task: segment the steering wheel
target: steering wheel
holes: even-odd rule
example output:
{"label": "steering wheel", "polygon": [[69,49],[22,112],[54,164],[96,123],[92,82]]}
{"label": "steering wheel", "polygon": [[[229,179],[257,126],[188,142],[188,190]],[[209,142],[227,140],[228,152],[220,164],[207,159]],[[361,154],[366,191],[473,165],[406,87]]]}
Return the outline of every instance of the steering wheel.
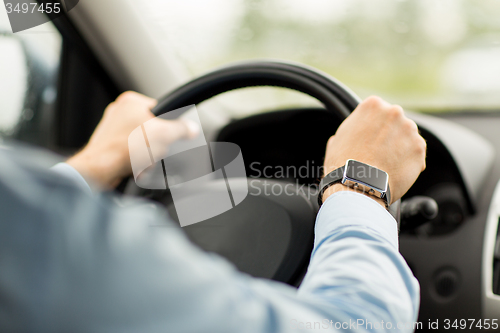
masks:
{"label": "steering wheel", "polygon": [[[272,180],[251,179],[252,185],[248,186],[250,179],[231,179],[231,190],[233,194],[248,191],[246,198],[232,209],[202,222],[182,228],[191,240],[205,250],[220,254],[235,264],[239,270],[254,276],[272,279],[295,285],[300,283],[305,273],[312,248],[314,233],[314,224],[318,208],[315,198],[304,196],[294,184],[289,184],[296,195],[292,195],[264,190],[266,186],[283,183]],[[332,77],[310,68],[301,65],[274,61],[252,61],[230,65],[214,71],[190,81],[162,98],[153,110],[154,114],[165,119],[174,118],[167,112],[187,106],[201,103],[212,97],[228,91],[246,87],[269,86],[287,88],[307,94],[319,100],[327,110],[344,119],[356,108],[360,100],[353,92]],[[212,180],[208,187],[213,193],[227,192],[227,179]],[[174,202],[168,200],[164,202],[173,218],[177,218]],[[217,150],[212,159],[218,160]]]}

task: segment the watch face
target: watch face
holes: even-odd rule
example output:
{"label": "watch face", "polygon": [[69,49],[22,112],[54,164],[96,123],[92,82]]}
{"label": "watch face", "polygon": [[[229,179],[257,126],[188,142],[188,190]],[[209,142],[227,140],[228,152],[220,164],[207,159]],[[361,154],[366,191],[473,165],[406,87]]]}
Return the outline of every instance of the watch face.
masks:
{"label": "watch face", "polygon": [[366,164],[353,160],[348,160],[346,164],[344,173],[345,177],[352,181],[357,182],[368,185],[368,186],[381,192],[385,192],[387,189],[388,177],[387,173],[381,170]]}

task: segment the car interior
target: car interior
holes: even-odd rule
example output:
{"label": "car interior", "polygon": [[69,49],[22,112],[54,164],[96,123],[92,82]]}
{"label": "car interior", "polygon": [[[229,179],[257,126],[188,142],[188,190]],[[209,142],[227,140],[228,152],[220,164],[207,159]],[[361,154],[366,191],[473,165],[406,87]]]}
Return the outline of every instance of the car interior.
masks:
{"label": "car interior", "polygon": [[[181,228],[202,249],[222,255],[243,272],[298,287],[306,271],[313,244],[315,218],[319,208],[313,188],[318,185],[327,140],[364,97],[378,95],[404,108],[408,117],[414,120],[427,144],[427,167],[391,213],[399,220],[401,252],[421,286],[421,304],[418,321],[474,319],[500,319],[500,157],[500,3],[496,1],[409,0],[309,1],[210,0],[160,1],[83,0],[65,14],[39,26],[15,33],[11,32],[6,12],[0,11],[0,136],[22,142],[68,157],[85,145],[100,119],[106,106],[124,91],[133,90],[158,99],[155,115],[196,104],[207,142],[234,142],[241,150],[248,179],[236,181],[232,191],[247,190],[252,194],[231,210],[200,223]],[[173,220],[178,220],[170,190],[142,190],[129,177],[116,188],[117,193],[151,199],[165,206]],[[181,177],[190,178],[211,166],[194,160],[195,171],[184,165],[174,166]],[[307,193],[293,196],[264,191],[265,187],[277,183],[289,183],[294,192]],[[213,190],[218,192],[222,179],[214,179]],[[304,168],[306,174],[282,172]],[[214,161],[225,159],[214,150]],[[181,116],[191,118],[191,110]]]}

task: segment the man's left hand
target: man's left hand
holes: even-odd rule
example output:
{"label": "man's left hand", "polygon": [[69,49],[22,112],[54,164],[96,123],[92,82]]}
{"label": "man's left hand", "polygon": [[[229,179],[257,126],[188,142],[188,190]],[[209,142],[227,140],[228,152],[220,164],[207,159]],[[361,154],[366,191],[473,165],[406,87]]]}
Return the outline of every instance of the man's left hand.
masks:
{"label": "man's left hand", "polygon": [[[123,178],[132,173],[128,145],[128,137],[134,129],[151,119],[155,117],[151,111],[157,104],[156,100],[135,92],[128,91],[122,94],[105,109],[103,116],[86,146],[66,162],[73,167],[85,178],[106,189],[115,188]],[[184,138],[191,138],[196,136],[199,130],[196,124],[185,120],[166,120],[160,119],[155,124],[154,132],[163,138],[162,142],[167,146],[177,140]]]}

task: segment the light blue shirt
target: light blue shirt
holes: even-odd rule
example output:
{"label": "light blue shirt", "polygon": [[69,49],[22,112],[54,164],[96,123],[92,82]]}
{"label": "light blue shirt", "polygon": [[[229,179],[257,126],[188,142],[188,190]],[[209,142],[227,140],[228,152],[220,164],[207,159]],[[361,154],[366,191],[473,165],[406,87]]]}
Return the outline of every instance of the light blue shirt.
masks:
{"label": "light blue shirt", "polygon": [[[372,199],[354,192],[340,192],[329,197],[321,208],[316,220],[314,248],[307,273],[298,291],[280,283],[250,278],[240,274],[236,274],[220,260],[209,260],[195,256],[183,256],[183,260],[195,264],[213,266],[207,271],[220,270],[213,276],[224,279],[223,287],[217,283],[200,292],[190,288],[182,289],[177,293],[178,297],[172,302],[201,303],[208,308],[199,307],[199,311],[187,311],[196,318],[197,324],[188,324],[179,317],[169,316],[169,327],[176,332],[190,331],[189,327],[207,332],[288,332],[302,329],[306,331],[335,329],[360,331],[373,329],[379,331],[402,328],[398,331],[411,332],[417,319],[419,303],[419,285],[398,250],[398,235],[396,222],[388,212]],[[81,186],[89,188],[77,171],[67,164],[61,163],[54,168],[63,172]],[[187,284],[180,272],[170,284],[182,286]],[[198,285],[197,281],[190,280],[189,285]],[[174,251],[168,256],[177,256]],[[186,242],[178,238],[175,242]]]}
{"label": "light blue shirt", "polygon": [[221,257],[203,252],[189,242],[180,229],[170,222],[162,210],[134,204],[137,200],[118,208],[106,194],[89,195],[82,178],[76,172],[66,172],[64,181],[55,171],[51,174],[12,162],[0,156],[0,212],[7,212],[0,221],[0,291],[7,303],[0,310],[0,331],[33,332],[171,332],[175,333],[194,332],[234,333],[243,332],[351,331],[356,332],[370,331],[411,332],[417,317],[419,302],[419,285],[398,250],[397,224],[388,212],[373,200],[361,194],[342,191],[329,197],[323,205],[317,217],[314,248],[307,274],[298,290],[282,283],[250,277],[237,271],[234,266]]}

